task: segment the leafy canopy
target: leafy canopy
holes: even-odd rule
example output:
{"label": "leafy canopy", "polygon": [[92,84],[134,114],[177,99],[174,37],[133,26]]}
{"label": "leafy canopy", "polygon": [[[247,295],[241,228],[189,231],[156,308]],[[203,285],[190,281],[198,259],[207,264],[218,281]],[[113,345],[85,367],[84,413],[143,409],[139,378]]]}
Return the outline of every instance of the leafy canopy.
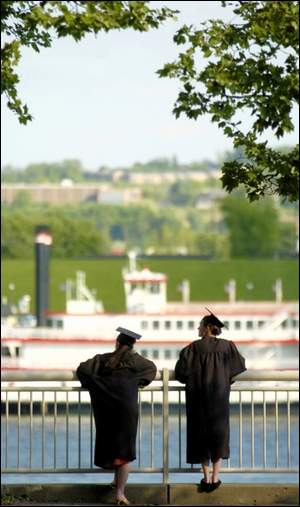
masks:
{"label": "leafy canopy", "polygon": [[100,31],[107,32],[114,29],[132,29],[143,32],[153,28],[158,28],[163,21],[171,17],[177,12],[168,8],[154,9],[149,7],[149,1],[21,1],[1,0],[1,34],[6,39],[1,50],[1,94],[4,93],[8,99],[7,106],[16,113],[20,122],[24,124],[33,119],[26,104],[22,103],[17,92],[17,85],[20,79],[16,71],[16,67],[20,60],[22,46],[29,47],[38,52],[44,47],[51,47],[54,38],[70,36],[76,41],[80,41],[88,32],[96,34]]}
{"label": "leafy canopy", "polygon": [[229,233],[230,245],[230,256],[239,258],[246,257],[271,257],[278,252],[280,245],[280,227],[279,214],[273,199],[268,198],[264,198],[255,203],[251,203],[244,199],[242,195],[236,195],[236,192],[222,200],[221,206],[224,222]]}
{"label": "leafy canopy", "polygon": [[[167,64],[157,72],[162,77],[178,78],[182,85],[173,112],[177,118],[183,113],[189,118],[196,119],[200,116],[207,113],[211,115],[211,119],[233,142],[234,148],[242,148],[245,156],[239,160],[226,161],[222,167],[222,182],[225,189],[230,192],[241,184],[245,186],[248,198],[252,201],[268,193],[276,193],[293,201],[298,200],[298,177],[299,145],[294,146],[289,152],[285,153],[272,149],[264,139],[271,132],[279,139],[285,134],[294,130],[291,114],[293,108],[299,101],[298,51],[299,47],[298,22],[299,1],[250,1],[222,1],[223,7],[232,6],[235,15],[230,23],[220,20],[210,20],[202,24],[200,29],[185,25],[177,31],[174,37],[175,44],[184,45],[184,49],[175,62]],[[252,118],[249,124],[241,119],[241,113],[246,113]],[[208,61],[204,64],[200,56]]]}

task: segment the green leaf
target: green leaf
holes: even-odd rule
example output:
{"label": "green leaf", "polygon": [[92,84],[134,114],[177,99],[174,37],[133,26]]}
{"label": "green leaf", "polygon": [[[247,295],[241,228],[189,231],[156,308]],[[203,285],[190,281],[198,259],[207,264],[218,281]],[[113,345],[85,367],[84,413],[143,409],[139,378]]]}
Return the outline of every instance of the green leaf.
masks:
{"label": "green leaf", "polygon": [[[183,97],[179,92],[174,112],[177,118],[183,111],[187,117],[195,119],[203,114],[210,113],[212,122],[217,122],[224,134],[232,138],[234,147],[244,147],[253,163],[253,169],[248,168],[246,173],[242,168],[232,167],[226,176],[226,189],[230,191],[241,183],[247,185],[247,195],[250,200],[257,199],[267,193],[277,193],[292,200],[298,195],[298,185],[288,177],[294,169],[298,175],[298,153],[295,165],[290,165],[279,156],[275,158],[267,143],[258,143],[258,137],[273,132],[279,139],[287,132],[294,130],[294,123],[291,118],[291,112],[299,100],[299,39],[298,26],[299,2],[243,1],[245,2],[223,2],[227,9],[233,7],[234,14],[231,22],[213,19],[195,28],[190,27],[184,30],[184,36],[187,47],[185,55],[193,55],[189,58],[180,56],[173,65],[176,70],[165,72],[164,77],[175,78],[184,83],[186,93]],[[246,111],[252,121],[240,121],[240,114]],[[203,64],[198,53],[209,60]],[[266,167],[270,174],[266,177]]]}

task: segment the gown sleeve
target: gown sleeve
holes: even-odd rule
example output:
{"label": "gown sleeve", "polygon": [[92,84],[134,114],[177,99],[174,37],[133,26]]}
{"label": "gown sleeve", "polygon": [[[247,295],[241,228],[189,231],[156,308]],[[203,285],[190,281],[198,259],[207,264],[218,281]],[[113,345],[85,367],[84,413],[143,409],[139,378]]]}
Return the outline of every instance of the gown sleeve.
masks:
{"label": "gown sleeve", "polygon": [[232,378],[240,373],[241,373],[247,369],[245,365],[245,359],[239,352],[235,344],[231,341],[229,343],[230,347],[229,352],[229,363],[230,373],[229,371],[230,379],[231,383],[233,383]]}
{"label": "gown sleeve", "polygon": [[137,365],[137,371],[138,383],[139,387],[144,387],[148,385],[154,380],[156,375],[157,369],[156,365],[151,361],[144,358],[140,356]]}
{"label": "gown sleeve", "polygon": [[190,375],[192,370],[193,352],[192,347],[190,346],[186,346],[181,352],[178,360],[175,366],[175,379],[182,383],[186,383]]}
{"label": "gown sleeve", "polygon": [[80,363],[76,371],[76,374],[83,388],[89,388],[91,385],[93,377],[96,375],[100,367],[101,357],[99,354],[88,360],[87,361]]}

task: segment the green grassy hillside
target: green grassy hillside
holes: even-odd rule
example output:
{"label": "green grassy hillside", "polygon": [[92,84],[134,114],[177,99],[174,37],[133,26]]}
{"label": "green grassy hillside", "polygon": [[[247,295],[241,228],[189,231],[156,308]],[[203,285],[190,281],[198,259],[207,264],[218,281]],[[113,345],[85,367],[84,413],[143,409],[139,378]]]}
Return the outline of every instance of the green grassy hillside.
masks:
{"label": "green grassy hillside", "polygon": [[[272,285],[277,278],[281,278],[283,283],[283,296],[285,300],[298,300],[298,262],[294,260],[246,260],[212,261],[185,258],[179,259],[149,260],[137,262],[139,267],[148,267],[152,270],[166,273],[168,277],[168,301],[181,300],[181,294],[176,288],[184,278],[190,279],[191,301],[226,301],[228,297],[223,287],[230,278],[235,278],[237,283],[237,300],[274,300]],[[97,290],[97,298],[102,300],[106,311],[125,311],[124,295],[121,272],[123,267],[127,266],[127,259],[114,259],[88,260],[70,260],[52,259],[50,267],[51,282],[50,295],[50,310],[65,310],[65,294],[60,288],[67,278],[75,279],[75,274],[77,270],[85,271],[88,288]],[[34,311],[34,262],[30,260],[6,260],[2,262],[1,296],[8,296],[15,301],[23,294],[29,294],[32,298],[31,310]],[[246,288],[247,282],[251,282],[255,285],[251,291]],[[8,288],[9,283],[15,283],[15,288],[12,292]]]}

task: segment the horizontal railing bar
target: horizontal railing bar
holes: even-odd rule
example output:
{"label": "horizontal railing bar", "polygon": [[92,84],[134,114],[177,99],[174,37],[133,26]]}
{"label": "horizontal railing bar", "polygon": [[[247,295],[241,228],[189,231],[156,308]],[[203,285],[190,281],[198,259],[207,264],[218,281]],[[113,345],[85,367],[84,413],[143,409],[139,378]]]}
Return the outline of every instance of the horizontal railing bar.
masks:
{"label": "horizontal railing bar", "polygon": [[[298,473],[300,469],[296,468],[268,468],[260,467],[253,468],[249,467],[245,468],[245,467],[241,468],[233,467],[226,467],[220,469],[220,473],[240,473],[238,472],[247,473],[278,473],[276,472],[285,473]],[[169,468],[169,473],[199,473],[200,464],[198,469],[193,469],[185,467],[181,468]]]}
{"label": "horizontal railing bar", "polygon": [[[2,474],[51,474],[64,473],[62,474],[77,473],[111,473],[111,470],[108,470],[96,468],[79,468],[69,469],[61,468],[49,469],[45,468],[41,469],[8,468],[1,471]],[[220,469],[220,473],[264,473],[262,474],[271,473],[299,473],[299,468],[266,468],[262,467],[250,468],[239,468],[235,467],[229,468],[225,467]],[[153,468],[149,467],[137,468],[132,467],[130,473],[163,473],[163,468],[159,467]],[[181,468],[168,468],[169,473],[195,473],[199,474],[200,464],[198,468],[185,467]]]}
{"label": "horizontal railing bar", "polygon": [[[53,468],[34,468],[29,469],[27,468],[7,468],[2,470],[0,474],[18,474],[20,473],[25,474],[54,474],[61,473],[65,474],[74,473],[112,473],[111,470],[108,470],[96,468],[61,468],[56,467],[55,469]],[[152,468],[150,467],[136,468],[132,467],[131,469],[131,473],[163,473],[163,468],[161,467]]]}
{"label": "horizontal railing bar", "polygon": [[[30,391],[39,392],[73,392],[88,391],[84,388],[75,386],[50,386],[52,385],[46,386],[29,386],[15,385],[13,386],[2,386],[2,391],[14,391],[19,392],[17,391],[32,392]],[[151,386],[140,389],[142,392],[149,391],[154,391],[161,392],[161,386]],[[38,382],[37,380],[33,382]]]}
{"label": "horizontal railing bar", "polygon": [[[3,392],[66,392],[72,392],[87,391],[86,389],[78,387],[56,386],[57,387],[48,386],[50,387],[20,386],[17,385],[13,386],[3,386],[2,389]],[[250,392],[254,391],[261,392],[259,391],[271,392],[275,391],[279,392],[290,391],[298,391],[299,387],[295,385],[284,384],[280,386],[246,386],[246,387],[242,385],[231,388],[231,392]],[[150,387],[141,389],[141,392],[161,392],[161,387],[149,386]],[[184,386],[174,387],[169,386],[168,391],[174,391],[183,390],[186,388]]]}
{"label": "horizontal railing bar", "polygon": [[[39,370],[34,371],[2,371],[2,381],[44,381],[42,380],[50,381],[77,381],[76,370],[60,370],[62,371],[52,370],[47,371]],[[284,380],[299,380],[299,370],[248,370],[234,377],[234,381],[246,381],[269,380],[275,381]],[[162,380],[162,370],[158,370],[156,375],[155,380]],[[174,370],[169,370],[169,380],[175,380],[174,374]]]}

